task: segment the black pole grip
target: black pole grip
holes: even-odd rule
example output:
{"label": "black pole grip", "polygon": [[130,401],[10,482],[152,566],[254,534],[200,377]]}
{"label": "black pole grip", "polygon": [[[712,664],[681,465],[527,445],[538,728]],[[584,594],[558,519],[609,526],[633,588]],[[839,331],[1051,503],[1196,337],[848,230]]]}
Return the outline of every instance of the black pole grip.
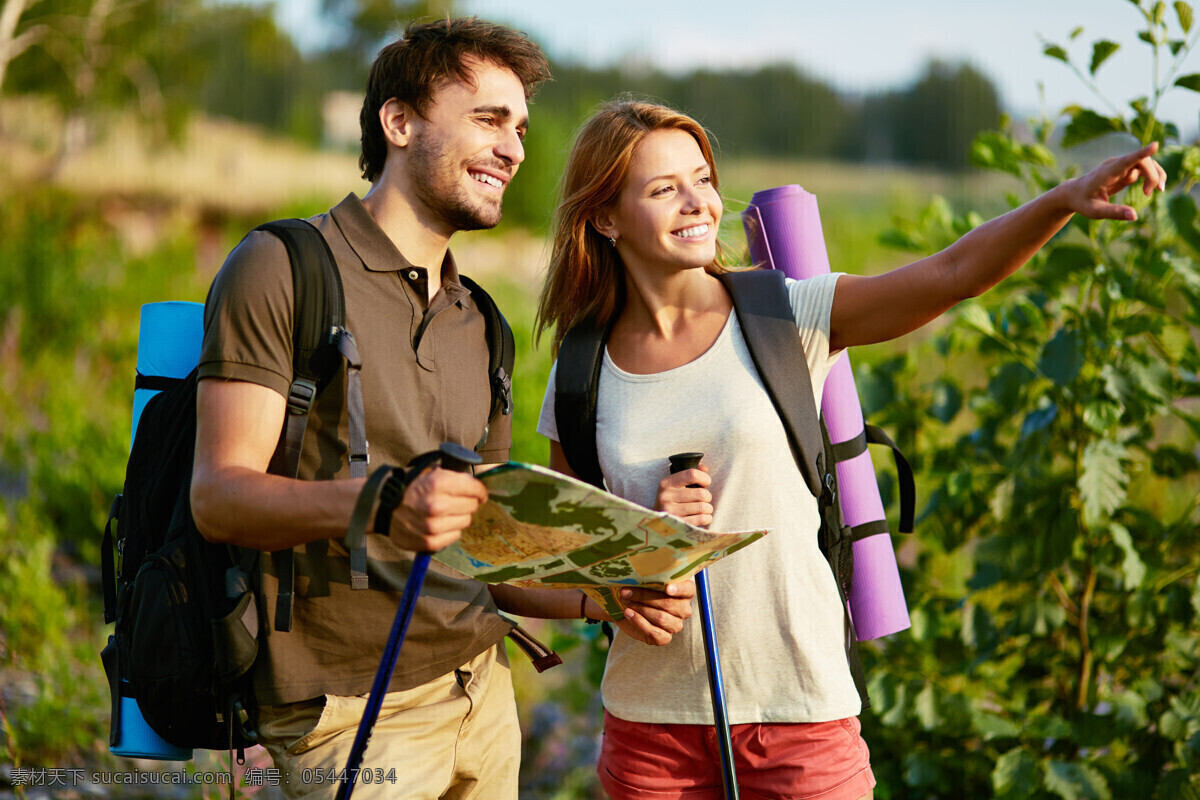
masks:
{"label": "black pole grip", "polygon": [[[670,465],[670,473],[673,474],[690,469],[698,468],[702,459],[704,454],[699,452],[687,452],[672,455],[668,457]],[[693,483],[692,487],[698,486]]]}
{"label": "black pole grip", "polygon": [[442,468],[452,471],[469,473],[472,467],[482,463],[482,457],[476,452],[456,443],[448,442],[443,442],[438,449]]}

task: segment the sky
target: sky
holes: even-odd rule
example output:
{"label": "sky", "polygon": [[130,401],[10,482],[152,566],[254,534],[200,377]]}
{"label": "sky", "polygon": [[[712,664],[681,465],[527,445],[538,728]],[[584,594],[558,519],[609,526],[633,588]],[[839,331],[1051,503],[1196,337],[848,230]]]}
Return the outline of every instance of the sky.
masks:
{"label": "sky", "polygon": [[[1154,73],[1150,47],[1134,38],[1141,25],[1140,13],[1129,0],[735,0],[692,0],[686,3],[655,0],[608,0],[582,3],[575,0],[461,0],[458,10],[523,29],[555,59],[600,66],[624,63],[650,64],[673,72],[698,68],[751,67],[766,63],[790,63],[846,92],[857,93],[902,87],[919,77],[930,58],[971,63],[995,82],[1005,107],[1021,120],[1044,108],[1053,113],[1072,102],[1102,108],[1089,89],[1065,64],[1041,55],[1044,41],[1064,45],[1086,72],[1092,42],[1103,37],[1119,43],[1122,48],[1099,69],[1095,83],[1116,104],[1151,91]],[[1200,130],[1200,94],[1177,88],[1167,93],[1159,106],[1160,118],[1175,121],[1186,133]],[[277,5],[281,24],[310,46],[319,43],[321,34],[312,23],[315,0],[292,0]],[[1200,73],[1200,52],[1193,53],[1181,73]],[[1085,31],[1073,42],[1068,41],[1070,32],[1081,25]],[[1161,64],[1161,75],[1167,75],[1169,64]]]}

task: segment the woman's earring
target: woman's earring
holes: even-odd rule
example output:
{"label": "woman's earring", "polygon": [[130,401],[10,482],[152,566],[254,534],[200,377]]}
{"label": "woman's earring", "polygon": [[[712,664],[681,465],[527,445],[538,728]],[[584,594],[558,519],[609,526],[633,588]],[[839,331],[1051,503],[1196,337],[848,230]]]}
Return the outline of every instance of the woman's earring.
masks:
{"label": "woman's earring", "polygon": [[608,238],[609,241],[611,246],[615,247],[616,243],[616,236],[611,234]]}

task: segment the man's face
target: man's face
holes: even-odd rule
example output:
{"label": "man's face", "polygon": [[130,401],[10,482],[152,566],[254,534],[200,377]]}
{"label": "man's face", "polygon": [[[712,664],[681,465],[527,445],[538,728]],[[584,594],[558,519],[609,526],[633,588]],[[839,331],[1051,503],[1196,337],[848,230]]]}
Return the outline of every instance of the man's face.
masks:
{"label": "man's face", "polygon": [[424,118],[414,118],[415,130],[409,153],[410,176],[415,196],[429,215],[429,222],[449,234],[456,231],[492,228],[501,220],[503,194],[524,158],[523,140],[528,124],[528,111],[522,84],[512,71],[486,62],[477,62],[472,69],[475,85],[454,81],[445,83],[437,89]]}

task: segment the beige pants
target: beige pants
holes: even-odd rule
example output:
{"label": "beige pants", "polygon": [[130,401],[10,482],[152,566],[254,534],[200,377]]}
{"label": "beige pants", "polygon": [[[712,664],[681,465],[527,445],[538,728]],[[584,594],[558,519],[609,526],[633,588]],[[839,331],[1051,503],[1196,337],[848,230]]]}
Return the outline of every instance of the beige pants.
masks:
{"label": "beige pants", "polygon": [[[499,800],[516,799],[521,739],[507,658],[502,644],[489,649],[455,671],[413,689],[386,694],[370,739],[353,792],[355,800]],[[282,793],[289,798],[334,798],[368,697],[327,696],[293,704],[259,708],[259,741],[269,751],[280,774]]]}

